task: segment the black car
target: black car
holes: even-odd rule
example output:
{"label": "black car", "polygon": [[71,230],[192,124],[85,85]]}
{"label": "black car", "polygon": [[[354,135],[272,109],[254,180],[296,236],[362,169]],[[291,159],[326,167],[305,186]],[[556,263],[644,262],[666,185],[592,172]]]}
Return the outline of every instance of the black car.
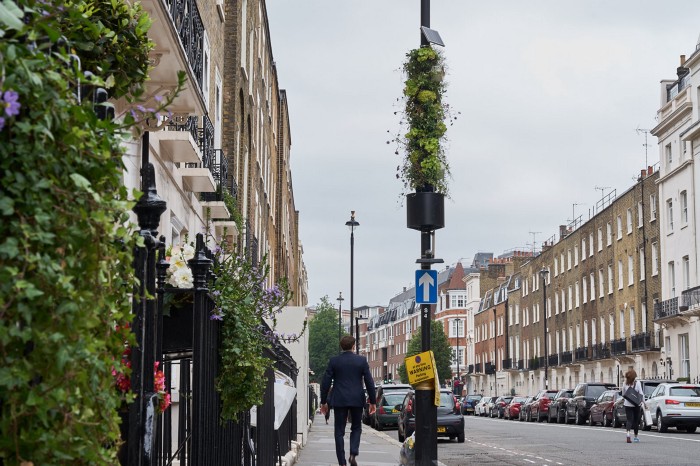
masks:
{"label": "black car", "polygon": [[564,420],[567,424],[573,422],[579,425],[583,425],[588,419],[590,412],[590,408],[604,391],[616,388],[614,383],[598,383],[592,382],[590,383],[581,383],[576,386],[571,397],[568,401],[566,405]]}
{"label": "black car", "polygon": [[[437,437],[447,437],[451,440],[456,438],[459,443],[465,443],[464,418],[458,407],[454,396],[450,390],[446,389],[440,389],[440,406],[437,407]],[[398,424],[398,439],[401,443],[415,431],[415,392],[412,390],[405,395],[403,402],[395,407],[399,411]]]}
{"label": "black car", "polygon": [[401,403],[407,392],[412,389],[410,385],[406,384],[388,384],[377,387],[376,396],[376,409],[374,414],[370,418],[370,425],[380,431],[388,427],[396,427],[398,420],[398,410],[394,409],[397,404]]}
{"label": "black car", "polygon": [[548,417],[547,415],[548,422],[563,423],[565,419],[566,404],[573,394],[573,389],[563,389],[558,391],[558,392],[551,401],[548,408]]}
{"label": "black car", "polygon": [[525,401],[521,403],[520,410],[518,418],[519,421],[526,421],[529,414],[531,405],[534,399],[534,396],[528,396]]}
{"label": "black car", "polygon": [[482,395],[478,394],[468,395],[463,397],[461,401],[461,406],[462,414],[468,415],[469,414],[475,414],[475,407],[478,402],[482,399]]}
{"label": "black car", "polygon": [[501,396],[496,399],[493,406],[491,410],[490,417],[505,418],[505,410],[507,406],[513,398],[513,396]]}

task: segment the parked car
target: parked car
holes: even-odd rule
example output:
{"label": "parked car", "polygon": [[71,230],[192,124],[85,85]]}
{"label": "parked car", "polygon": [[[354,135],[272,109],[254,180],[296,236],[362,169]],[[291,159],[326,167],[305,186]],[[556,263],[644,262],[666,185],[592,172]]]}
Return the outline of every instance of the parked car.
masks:
{"label": "parked car", "polygon": [[478,402],[484,397],[479,394],[468,395],[463,397],[461,403],[461,407],[462,413],[467,415],[471,414],[475,414],[475,407]]}
{"label": "parked car", "polygon": [[565,419],[566,404],[573,393],[573,389],[563,389],[558,391],[556,395],[551,400],[548,407],[548,413],[547,417],[549,422],[559,423],[559,422],[563,423]]}
{"label": "parked car", "polygon": [[396,427],[398,422],[398,415],[399,411],[394,407],[398,404],[401,403],[406,394],[412,389],[410,385],[406,384],[388,384],[377,387],[376,397],[377,403],[375,413],[371,416],[370,425],[380,431],[388,427]]}
{"label": "parked car", "polygon": [[486,396],[488,397],[483,397],[477,404],[475,408],[475,415],[484,416],[488,415],[488,408],[490,401],[496,398],[494,397]]}
{"label": "parked car", "polygon": [[574,422],[579,425],[583,425],[588,420],[590,409],[601,394],[607,390],[615,388],[615,385],[611,383],[596,383],[580,383],[575,388],[572,396],[567,403],[565,413],[565,423],[569,423]]}
{"label": "parked car", "polygon": [[493,407],[491,410],[490,417],[504,418],[504,415],[506,406],[508,405],[513,398],[512,396],[502,396],[497,398],[494,402]]}
{"label": "parked car", "polygon": [[528,396],[526,400],[523,402],[521,404],[519,415],[518,419],[520,420],[518,421],[523,421],[527,420],[527,418],[530,408],[530,406],[534,398],[534,396]]}
{"label": "parked car", "polygon": [[657,387],[646,402],[652,415],[652,420],[660,433],[667,432],[669,427],[674,427],[678,430],[684,430],[689,433],[695,432],[700,424],[700,384],[678,383],[661,383]]}
{"label": "parked car", "polygon": [[529,407],[528,416],[527,420],[530,421],[537,420],[535,421],[540,422],[546,418],[548,414],[548,408],[552,398],[557,395],[557,390],[551,389],[540,390],[533,399]]}
{"label": "parked car", "polygon": [[491,397],[491,398],[487,405],[486,410],[486,415],[489,417],[495,417],[491,415],[493,414],[492,413],[495,409],[495,404],[498,397],[494,396],[495,397]]}
{"label": "parked car", "polygon": [[[459,443],[464,443],[465,439],[465,433],[464,418],[459,409],[455,403],[455,398],[449,389],[440,389],[440,406],[437,407],[437,437],[447,437],[451,440],[456,438]],[[412,389],[405,396],[402,402],[394,407],[399,410],[398,425],[398,440],[402,442],[415,431],[415,393]]]}
{"label": "parked car", "polygon": [[[613,415],[613,427],[620,427],[626,425],[626,412],[624,408],[624,400],[621,396],[615,404]],[[646,400],[661,383],[677,383],[673,380],[667,379],[636,379],[641,383]],[[640,420],[640,424],[639,428],[642,430],[649,431],[652,426],[646,424],[643,414]],[[653,418],[653,412],[652,414],[652,420]]]}
{"label": "parked car", "polygon": [[528,398],[523,396],[514,396],[505,409],[504,417],[510,420],[518,418],[520,413],[521,405]]}
{"label": "parked car", "polygon": [[606,427],[613,425],[616,402],[622,399],[621,392],[616,389],[614,390],[607,390],[600,395],[594,404],[590,407],[589,424],[593,426],[599,423],[603,426]]}

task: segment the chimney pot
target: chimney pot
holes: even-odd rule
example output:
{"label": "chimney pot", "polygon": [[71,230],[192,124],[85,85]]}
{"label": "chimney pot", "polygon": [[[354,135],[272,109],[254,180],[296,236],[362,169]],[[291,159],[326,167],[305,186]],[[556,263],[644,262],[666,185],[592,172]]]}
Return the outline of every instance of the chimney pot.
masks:
{"label": "chimney pot", "polygon": [[680,55],[680,65],[683,66],[686,60],[686,55]]}

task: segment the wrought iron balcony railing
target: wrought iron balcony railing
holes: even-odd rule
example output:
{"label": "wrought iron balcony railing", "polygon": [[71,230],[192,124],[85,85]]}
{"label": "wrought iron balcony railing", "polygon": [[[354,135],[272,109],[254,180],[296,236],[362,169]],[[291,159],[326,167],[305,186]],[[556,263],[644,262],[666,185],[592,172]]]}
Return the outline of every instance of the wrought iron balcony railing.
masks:
{"label": "wrought iron balcony railing", "polygon": [[480,363],[476,363],[474,367],[474,372],[477,373],[482,373],[482,364]]}
{"label": "wrought iron balcony railing", "polygon": [[612,355],[621,355],[627,353],[627,342],[625,337],[620,339],[612,340],[610,343],[610,351]]}
{"label": "wrought iron balcony railing", "polygon": [[204,39],[205,29],[195,0],[165,0],[171,19],[180,39],[186,57],[200,90],[203,88],[203,71]]}
{"label": "wrought iron balcony railing", "polygon": [[592,346],[592,358],[597,360],[610,358],[610,350],[607,344],[599,343]]}
{"label": "wrought iron balcony railing", "polygon": [[170,121],[166,127],[166,130],[171,131],[186,131],[190,133],[194,141],[199,141],[198,126],[198,116],[190,116],[186,117],[180,116],[174,116]]}
{"label": "wrought iron balcony railing", "polygon": [[677,297],[659,302],[654,303],[654,320],[657,320],[679,315],[678,297]]}
{"label": "wrought iron balcony railing", "polygon": [[638,334],[631,336],[631,352],[636,352],[660,350],[662,338],[662,329],[655,332],[651,331]]}
{"label": "wrought iron balcony railing", "polygon": [[571,364],[573,361],[573,353],[570,351],[565,351],[567,352],[562,352],[560,355],[560,364],[564,365],[565,364]]}
{"label": "wrought iron balcony railing", "polygon": [[508,370],[513,368],[513,360],[511,359],[504,359],[502,362],[502,366],[504,370]]}
{"label": "wrought iron balcony railing", "polygon": [[517,369],[520,370],[524,370],[525,366],[524,360],[521,359],[517,361]]}
{"label": "wrought iron balcony railing", "polygon": [[216,192],[210,193],[202,193],[202,200],[207,202],[224,200],[223,191],[229,192],[235,199],[236,195],[236,191],[235,182],[231,176],[230,178],[228,173],[229,165],[229,161],[222,149],[211,149],[213,154],[212,159],[211,171],[217,186]]}
{"label": "wrought iron balcony railing", "polygon": [[680,311],[682,312],[687,310],[693,307],[700,306],[700,286],[688,289],[682,292],[681,297]]}
{"label": "wrought iron balcony railing", "polygon": [[468,365],[468,372],[466,373],[470,374],[474,373],[474,366],[475,365],[472,364]]}
{"label": "wrought iron balcony railing", "polygon": [[496,365],[489,362],[488,361],[485,365],[485,371],[484,371],[487,375],[491,375],[496,373]]}
{"label": "wrought iron balcony railing", "polygon": [[588,358],[588,347],[580,347],[575,350],[575,355],[576,361],[584,360]]}
{"label": "wrought iron balcony railing", "polygon": [[558,366],[559,364],[559,355],[557,354],[552,354],[548,356],[548,365],[551,366]]}

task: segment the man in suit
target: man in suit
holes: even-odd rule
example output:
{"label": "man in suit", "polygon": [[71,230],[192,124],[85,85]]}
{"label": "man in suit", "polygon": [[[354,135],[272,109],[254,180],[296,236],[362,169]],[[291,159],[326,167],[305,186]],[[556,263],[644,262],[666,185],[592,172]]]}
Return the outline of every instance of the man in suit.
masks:
{"label": "man in suit", "polygon": [[359,449],[362,426],[362,413],[365,402],[364,396],[363,381],[369,398],[369,415],[373,414],[376,409],[376,395],[374,382],[370,372],[368,363],[366,358],[354,353],[355,338],[349,335],[345,335],[340,339],[341,354],[330,359],[329,363],[321,384],[321,411],[325,414],[328,410],[328,393],[332,382],[333,386],[332,404],[335,411],[334,422],[334,428],[336,451],[339,466],[346,465],[344,445],[344,437],[348,414],[351,420],[350,447],[350,455],[348,460],[351,466],[357,466],[356,457],[359,453]]}

